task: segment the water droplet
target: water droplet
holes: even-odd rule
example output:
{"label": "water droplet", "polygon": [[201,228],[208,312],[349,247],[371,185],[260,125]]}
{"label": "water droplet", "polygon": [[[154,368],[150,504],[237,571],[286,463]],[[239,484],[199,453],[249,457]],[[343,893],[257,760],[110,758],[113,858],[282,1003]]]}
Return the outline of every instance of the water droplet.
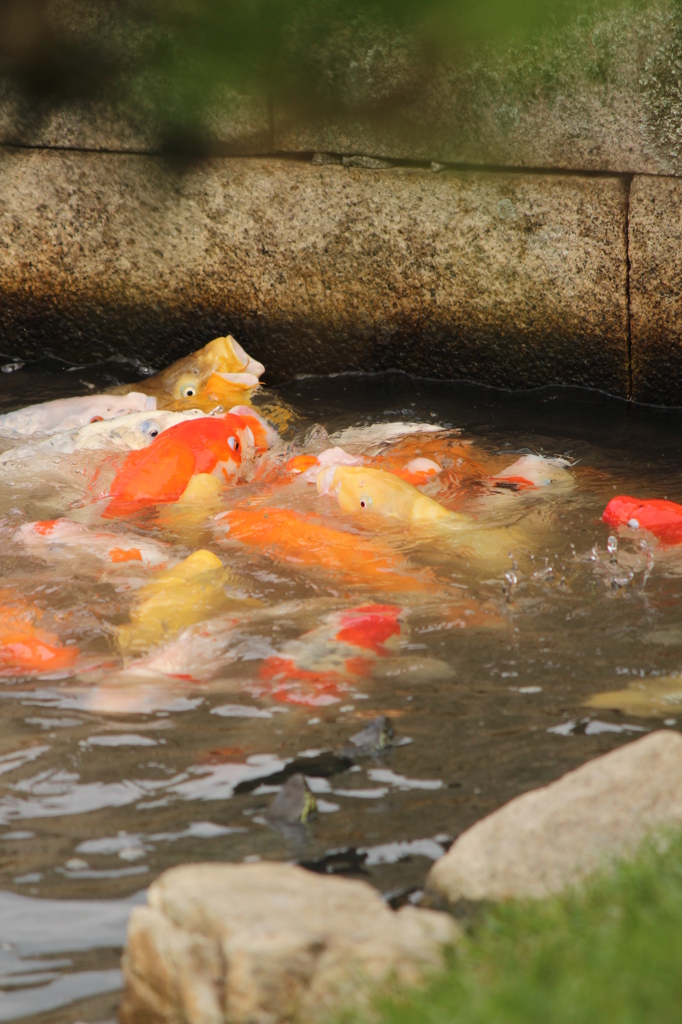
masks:
{"label": "water droplet", "polygon": [[607,542],[607,550],[610,556],[612,562],[616,562],[617,559],[618,543],[617,537],[614,535],[609,535]]}

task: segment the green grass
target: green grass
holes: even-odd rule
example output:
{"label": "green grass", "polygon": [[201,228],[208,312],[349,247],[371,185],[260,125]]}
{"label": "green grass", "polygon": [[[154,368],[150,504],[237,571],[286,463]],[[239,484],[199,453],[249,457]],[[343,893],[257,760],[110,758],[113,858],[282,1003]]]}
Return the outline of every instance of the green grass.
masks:
{"label": "green grass", "polygon": [[490,909],[472,926],[446,971],[426,987],[380,1005],[380,1024],[619,1024],[677,1024],[682,1018],[682,836],[675,836],[664,853],[648,846],[633,863],[625,863],[570,895],[539,902],[514,903]]}

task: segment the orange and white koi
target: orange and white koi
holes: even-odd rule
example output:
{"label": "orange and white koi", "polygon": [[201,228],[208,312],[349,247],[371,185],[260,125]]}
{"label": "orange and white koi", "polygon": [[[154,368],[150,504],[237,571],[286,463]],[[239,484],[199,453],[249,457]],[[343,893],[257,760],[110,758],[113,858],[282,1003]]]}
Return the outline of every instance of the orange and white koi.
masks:
{"label": "orange and white koi", "polygon": [[489,483],[495,488],[521,491],[551,486],[561,485],[565,487],[573,487],[575,478],[567,471],[570,464],[565,458],[549,458],[532,454],[522,456],[512,464],[489,478]]}
{"label": "orange and white koi", "polygon": [[80,551],[85,556],[93,556],[111,566],[136,564],[148,568],[163,568],[173,560],[170,548],[162,544],[133,536],[92,530],[80,523],[66,518],[25,523],[14,535],[29,551],[45,559],[60,558]]}
{"label": "orange and white koi", "polygon": [[320,626],[297,639],[287,642],[278,654],[268,657],[261,665],[257,682],[251,687],[261,695],[266,692],[277,701],[313,706],[323,706],[338,701],[352,683],[369,676],[374,660],[390,654],[401,633],[402,609],[395,605],[369,604],[327,615]]}
{"label": "orange and white koi", "polygon": [[132,412],[150,412],[156,410],[156,399],[135,390],[119,397],[108,394],[98,394],[50,401],[29,406],[0,416],[0,433],[12,436],[28,436],[36,434],[50,434],[82,427],[87,424],[103,420],[107,420]]}

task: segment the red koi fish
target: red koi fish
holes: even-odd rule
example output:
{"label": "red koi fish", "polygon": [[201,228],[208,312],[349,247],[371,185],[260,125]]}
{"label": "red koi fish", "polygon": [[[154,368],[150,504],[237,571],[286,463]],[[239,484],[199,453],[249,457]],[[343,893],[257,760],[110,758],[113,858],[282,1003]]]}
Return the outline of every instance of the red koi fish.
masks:
{"label": "red koi fish", "polygon": [[665,544],[674,545],[682,543],[682,505],[663,499],[652,499],[644,500],[628,496],[617,496],[610,500],[601,519],[608,525],[615,528],[624,524],[634,530],[647,530]]}
{"label": "red koi fish", "polygon": [[253,508],[236,508],[220,514],[218,521],[228,528],[230,538],[259,549],[263,553],[277,561],[303,567],[319,567],[349,583],[398,592],[425,592],[438,586],[426,570],[409,572],[409,568],[399,554],[379,541],[328,527],[315,517],[306,516],[289,509],[262,506]]}
{"label": "red koi fish", "polygon": [[[109,490],[110,501],[105,514],[108,518],[124,515],[136,507],[165,502],[174,502],[181,498],[193,477],[203,474],[214,476],[222,483],[231,480],[240,469],[244,454],[251,454],[256,447],[254,433],[248,421],[251,417],[229,413],[221,417],[205,417],[180,423],[166,430],[145,449],[131,452],[116,475]],[[261,420],[254,414],[254,426],[260,430]]]}
{"label": "red koi fish", "polygon": [[321,626],[284,645],[281,654],[267,658],[261,665],[258,679],[270,687],[270,696],[277,701],[312,706],[323,706],[338,701],[351,683],[369,675],[374,660],[391,653],[388,643],[400,634],[402,608],[392,605],[371,604],[326,615]]}
{"label": "red koi fish", "polygon": [[79,653],[75,646],[64,647],[59,644],[56,636],[35,626],[34,621],[41,613],[10,593],[3,593],[0,605],[0,676],[35,675],[63,671],[73,666]]}

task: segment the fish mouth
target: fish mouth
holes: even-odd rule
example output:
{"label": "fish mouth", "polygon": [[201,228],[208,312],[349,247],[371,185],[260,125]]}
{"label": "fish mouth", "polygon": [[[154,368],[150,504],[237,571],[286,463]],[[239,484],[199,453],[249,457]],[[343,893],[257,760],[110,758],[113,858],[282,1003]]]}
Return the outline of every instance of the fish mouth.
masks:
{"label": "fish mouth", "polygon": [[248,372],[226,372],[222,371],[214,371],[209,378],[206,385],[206,390],[209,391],[212,387],[220,389],[222,383],[234,388],[240,390],[248,390],[259,387],[259,378],[255,374]]}
{"label": "fish mouth", "polygon": [[265,369],[264,365],[251,357],[236,340],[233,336],[229,335],[217,338],[207,344],[202,351],[207,358],[214,361],[214,369],[222,373],[234,374],[247,373],[258,378],[264,373]]}

